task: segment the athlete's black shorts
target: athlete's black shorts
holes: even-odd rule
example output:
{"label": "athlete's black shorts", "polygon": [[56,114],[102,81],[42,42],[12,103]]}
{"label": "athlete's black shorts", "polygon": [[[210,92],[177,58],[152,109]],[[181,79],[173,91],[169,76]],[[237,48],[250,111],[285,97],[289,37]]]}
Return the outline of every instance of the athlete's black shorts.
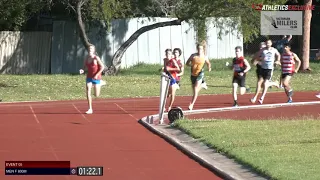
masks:
{"label": "athlete's black shorts", "polygon": [[265,80],[271,80],[272,75],[272,71],[274,70],[270,69],[265,69],[261,68],[260,71],[259,78],[261,78],[261,77]]}
{"label": "athlete's black shorts", "polygon": [[256,66],[256,74],[258,79],[260,74],[261,73],[261,69],[262,69],[260,65],[258,63]]}
{"label": "athlete's black shorts", "polygon": [[291,76],[292,78],[293,74],[294,73],[285,73],[281,75],[282,80],[283,79],[287,77],[287,76]]}
{"label": "athlete's black shorts", "polygon": [[245,82],[246,76],[245,78],[246,75],[245,74],[242,76],[233,76],[233,78],[232,83],[236,83],[241,87],[245,87]]}

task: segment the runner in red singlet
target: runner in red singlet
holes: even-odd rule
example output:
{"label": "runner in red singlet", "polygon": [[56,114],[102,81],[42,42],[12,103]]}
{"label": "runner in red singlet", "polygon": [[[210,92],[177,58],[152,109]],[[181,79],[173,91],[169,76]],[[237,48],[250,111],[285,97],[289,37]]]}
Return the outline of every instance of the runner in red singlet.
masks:
{"label": "runner in red singlet", "polygon": [[177,75],[179,71],[180,73],[180,68],[177,62],[173,57],[172,59],[172,50],[170,49],[166,49],[165,54],[166,52],[166,57],[164,60],[164,64],[165,62],[163,69],[170,78],[170,82],[168,96],[166,97],[170,97],[170,101],[169,104],[168,111],[170,111],[174,102],[175,97],[177,88],[179,87],[177,83]]}
{"label": "runner in red singlet", "polygon": [[[101,80],[102,74],[103,68],[104,70],[104,65],[101,60],[96,54],[95,47],[94,45],[90,45],[89,48],[88,52],[89,54],[84,61],[84,69],[88,69],[87,70],[86,81],[86,92],[88,104],[89,108],[86,114],[91,114],[93,113],[91,91],[92,87],[95,89],[94,94],[97,98],[100,95],[101,85],[105,85],[105,81]],[[83,69],[80,69],[80,74],[81,74],[85,73]]]}
{"label": "runner in red singlet", "polygon": [[174,58],[177,62],[178,66],[180,67],[180,71],[177,75],[177,84],[179,85],[178,90],[180,87],[181,76],[184,74],[184,63],[181,62],[181,57],[180,59],[182,52],[180,48],[176,48],[173,50]]}
{"label": "runner in red singlet", "polygon": [[[282,80],[286,95],[288,96],[288,103],[291,103],[292,101],[293,90],[292,89],[290,85],[291,77],[292,79],[293,74],[298,72],[299,68],[300,68],[301,62],[299,58],[296,54],[291,51],[291,47],[289,44],[285,44],[284,47],[284,51],[281,56],[281,64],[282,74],[281,76]],[[297,66],[294,65],[297,63]]]}
{"label": "runner in red singlet", "polygon": [[246,76],[247,72],[251,69],[251,67],[249,63],[243,56],[242,48],[241,46],[237,46],[236,48],[235,46],[235,52],[236,56],[233,60],[231,68],[233,69],[233,78],[232,82],[233,90],[234,105],[232,106],[238,106],[237,91],[239,85],[240,87],[240,95],[241,95],[245,94],[246,90]]}

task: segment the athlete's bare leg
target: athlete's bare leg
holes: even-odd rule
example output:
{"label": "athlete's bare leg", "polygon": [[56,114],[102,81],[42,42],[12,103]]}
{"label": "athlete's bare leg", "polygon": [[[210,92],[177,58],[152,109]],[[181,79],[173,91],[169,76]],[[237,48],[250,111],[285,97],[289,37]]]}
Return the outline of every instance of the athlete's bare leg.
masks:
{"label": "athlete's bare leg", "polygon": [[278,88],[280,88],[280,83],[277,81],[269,81],[269,87],[274,86]]}
{"label": "athlete's bare leg", "polygon": [[281,88],[283,88],[283,80],[281,76],[280,75],[280,79],[278,87]]}
{"label": "athlete's bare leg", "polygon": [[237,93],[238,83],[233,83],[232,86],[233,84],[233,89],[232,90],[233,94],[234,104],[233,106],[238,106],[237,99]]}
{"label": "athlete's bare leg", "polygon": [[179,85],[175,84],[171,86],[170,85],[171,97],[170,95],[170,100],[169,104],[168,111],[170,111],[174,102],[176,93],[177,88],[178,90],[178,86]]}
{"label": "athlete's bare leg", "polygon": [[251,100],[252,103],[256,103],[255,102],[257,98],[259,93],[263,87],[264,86],[263,83],[264,81],[262,77],[259,77],[258,81],[257,82],[256,91],[254,96]]}
{"label": "athlete's bare leg", "polygon": [[97,85],[93,85],[95,91],[94,92],[95,97],[99,97],[100,95],[101,89],[101,85],[99,84],[95,84]]}
{"label": "athlete's bare leg", "polygon": [[201,88],[202,80],[198,80],[200,81],[196,81],[196,82],[193,86],[193,97],[192,101],[189,106],[189,110],[192,110],[195,102],[196,102],[198,95],[202,87]]}
{"label": "athlete's bare leg", "polygon": [[288,103],[291,103],[292,101],[293,90],[292,89],[290,85],[291,77],[292,76],[287,76],[282,80],[285,92],[288,97]]}
{"label": "athlete's bare leg", "polygon": [[246,93],[247,89],[246,87],[240,87],[240,95],[244,95]]}
{"label": "athlete's bare leg", "polygon": [[262,104],[263,102],[269,87],[269,80],[264,80],[263,85],[263,92],[261,98],[259,99],[259,103]]}
{"label": "athlete's bare leg", "polygon": [[87,100],[89,108],[87,112],[85,113],[88,114],[92,114],[93,110],[92,109],[92,98],[91,94],[92,84],[91,82],[89,83],[87,83],[86,86],[86,90]]}
{"label": "athlete's bare leg", "polygon": [[278,88],[280,88],[280,83],[277,81],[272,81],[272,80],[274,69],[273,69],[271,73],[271,75],[268,85],[270,86],[267,88],[274,86]]}

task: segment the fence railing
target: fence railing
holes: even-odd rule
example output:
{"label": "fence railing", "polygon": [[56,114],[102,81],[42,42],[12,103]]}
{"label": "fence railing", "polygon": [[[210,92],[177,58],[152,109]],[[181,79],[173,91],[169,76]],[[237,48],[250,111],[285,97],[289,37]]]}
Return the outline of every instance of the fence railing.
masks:
{"label": "fence railing", "polygon": [[51,42],[52,32],[22,32],[2,31],[0,34],[0,74],[46,74],[50,72],[50,60]]}
{"label": "fence railing", "polygon": [[[83,68],[83,61],[87,53],[80,40],[78,28],[75,22],[63,21],[53,21],[53,32],[0,32],[0,73],[21,74],[36,73],[40,74],[53,73],[51,74],[68,73],[77,73],[79,68]],[[126,51],[122,59],[121,68],[128,68],[139,63],[154,64],[162,63],[165,49],[170,48],[181,48],[183,52],[182,57],[186,59],[196,51],[196,33],[193,26],[188,23],[182,23],[182,25],[176,26],[161,27],[147,32],[141,35]],[[95,27],[88,27],[88,35],[90,40],[96,47],[98,54],[107,65],[111,65],[112,56],[120,46],[124,42],[137,30],[141,27],[159,22],[173,20],[172,18],[135,18],[131,19],[119,19],[112,21],[110,33]],[[208,40],[207,41],[208,46],[207,50],[209,58],[229,58],[234,56],[234,46],[243,45],[243,39],[237,36],[238,33],[221,35],[221,40],[218,36],[218,29],[209,23],[207,31]]]}

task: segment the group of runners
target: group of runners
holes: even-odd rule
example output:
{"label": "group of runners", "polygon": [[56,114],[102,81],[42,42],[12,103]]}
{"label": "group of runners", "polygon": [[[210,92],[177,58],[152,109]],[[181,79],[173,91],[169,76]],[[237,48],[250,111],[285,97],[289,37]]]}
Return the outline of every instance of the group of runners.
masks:
{"label": "group of runners", "polygon": [[[257,100],[262,105],[269,87],[274,86],[280,88],[282,85],[288,98],[288,103],[292,103],[293,90],[290,84],[291,79],[295,73],[297,73],[301,64],[299,57],[291,51],[291,47],[289,43],[291,36],[287,37],[285,36],[277,43],[278,49],[271,46],[273,41],[269,40],[260,43],[260,49],[254,56],[251,61],[251,64],[256,66],[257,86],[255,94],[250,100],[253,104]],[[192,110],[194,106],[200,91],[203,88],[208,89],[204,77],[204,65],[206,64],[209,72],[211,69],[211,65],[208,57],[206,54],[206,43],[204,41],[196,45],[197,52],[190,55],[185,64],[186,66],[190,67],[191,71],[190,81],[192,85],[193,95],[192,99],[188,107],[189,110]],[[88,55],[84,61],[84,69],[80,69],[80,74],[83,74],[87,69],[86,82],[86,92],[89,108],[87,114],[93,114],[91,90],[94,87],[94,94],[97,98],[100,94],[101,86],[107,84],[101,78],[104,67],[104,65],[100,58],[96,55],[95,45],[90,45],[88,48]],[[170,84],[167,98],[170,98],[167,110],[169,112],[174,103],[176,92],[180,87],[180,82],[185,70],[184,64],[182,63],[181,56],[182,52],[180,48],[165,49],[165,57],[163,60],[164,65],[161,70],[167,74],[170,78]],[[242,46],[237,46],[235,49],[235,57],[230,65],[226,64],[228,66],[233,70],[233,79],[232,79],[234,106],[238,106],[237,90],[240,86],[240,96],[246,93],[246,75],[251,70],[251,66],[247,59],[244,58]],[[282,73],[280,78],[280,82],[275,82],[271,81],[274,69],[276,65],[281,66]],[[257,98],[262,88],[262,94],[260,98]]]}
{"label": "group of runners", "polygon": [[[295,53],[291,51],[291,47],[289,43],[291,37],[284,36],[281,40],[277,42],[276,46],[280,49],[280,53],[277,48],[272,47],[272,41],[268,40],[260,43],[260,49],[254,56],[250,63],[256,66],[257,84],[256,92],[250,100],[253,104],[256,102],[259,94],[262,88],[262,94],[258,101],[262,105],[269,87],[274,86],[278,88],[283,87],[288,99],[288,103],[292,103],[293,90],[290,84],[292,76],[299,71],[301,63],[300,59]],[[201,89],[204,77],[204,64],[208,65],[208,71],[211,71],[211,64],[205,52],[205,43],[201,43],[197,45],[197,52],[191,55],[188,59],[186,63],[187,66],[191,66],[191,74],[190,79],[192,84],[193,96],[191,103],[189,105],[189,110],[192,110]],[[234,102],[233,106],[238,106],[238,94],[237,91],[240,86],[240,96],[246,93],[246,75],[251,70],[251,66],[247,59],[244,58],[242,46],[237,46],[235,49],[235,57],[230,65],[227,62],[226,66],[229,66],[233,71],[232,86],[234,91],[232,91]],[[182,64],[180,59],[181,51],[178,47],[173,50],[174,57],[172,54],[172,50],[168,48],[165,52],[167,57],[164,60],[164,67],[161,69],[166,72],[170,77],[170,81],[168,97],[170,98],[168,111],[172,108],[177,90],[180,86],[179,82],[184,70],[183,64]],[[281,66],[281,73],[280,82],[271,80],[276,65]]]}
{"label": "group of runners", "polygon": [[[187,60],[186,65],[191,67],[191,75],[190,79],[192,84],[193,93],[193,97],[191,102],[189,105],[189,110],[192,110],[200,91],[202,88],[207,89],[206,83],[204,79],[204,64],[207,64],[208,71],[211,71],[211,65],[209,60],[206,54],[206,45],[205,41],[204,41],[196,45],[197,52],[192,54]],[[176,48],[172,50],[170,49],[166,49],[165,52],[166,57],[164,59],[164,65],[162,69],[170,78],[170,82],[168,94],[167,98],[170,98],[169,104],[168,111],[170,111],[174,102],[175,97],[176,93],[176,90],[180,88],[180,83],[181,77],[184,72],[184,66],[182,62],[180,57],[182,53],[181,48]]]}

